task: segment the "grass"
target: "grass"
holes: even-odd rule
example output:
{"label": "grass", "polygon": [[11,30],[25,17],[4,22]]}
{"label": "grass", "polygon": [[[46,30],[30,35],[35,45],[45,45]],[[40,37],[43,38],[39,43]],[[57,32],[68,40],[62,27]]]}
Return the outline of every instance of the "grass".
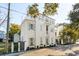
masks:
{"label": "grass", "polygon": [[0,42],[0,54],[3,54],[4,52],[5,43],[4,42]]}
{"label": "grass", "polygon": [[[4,42],[0,42],[0,55],[4,53],[5,53],[5,43]],[[18,44],[17,43],[13,43],[15,44],[14,46],[15,48],[14,47],[14,52],[18,52]],[[8,53],[11,53],[11,42],[9,42],[9,46]]]}
{"label": "grass", "polygon": [[[4,54],[5,52],[5,43],[4,42],[0,42],[0,54]],[[9,46],[8,53],[11,53],[11,42],[9,42]]]}
{"label": "grass", "polygon": [[[5,53],[5,43],[4,42],[0,42],[0,55]],[[18,52],[18,43],[14,43],[14,52]],[[9,46],[8,53],[11,53],[11,42],[9,42]]]}

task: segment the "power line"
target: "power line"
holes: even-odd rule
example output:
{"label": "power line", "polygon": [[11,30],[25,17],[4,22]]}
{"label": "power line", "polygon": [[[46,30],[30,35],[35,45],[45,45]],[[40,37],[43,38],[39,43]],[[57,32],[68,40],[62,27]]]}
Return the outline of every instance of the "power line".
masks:
{"label": "power line", "polygon": [[[21,14],[26,15],[26,13],[21,12],[10,8],[10,12],[11,11]],[[4,20],[0,23],[0,26],[6,21],[7,15]],[[8,10],[8,8],[1,6],[0,7],[1,8]]]}
{"label": "power line", "polygon": [[[9,10],[17,13],[19,13],[25,15],[27,14],[22,12],[12,9]],[[6,18],[0,23],[0,27],[5,21],[5,19],[8,17],[4,17]],[[1,6],[0,7],[1,8],[8,10],[8,8]]]}
{"label": "power line", "polygon": [[6,21],[7,15],[4,20],[0,23],[0,26]]}
{"label": "power line", "polygon": [[[25,15],[27,14],[22,12],[12,9],[9,10],[12,11]],[[0,7],[1,8],[8,10],[8,8],[1,6]]]}

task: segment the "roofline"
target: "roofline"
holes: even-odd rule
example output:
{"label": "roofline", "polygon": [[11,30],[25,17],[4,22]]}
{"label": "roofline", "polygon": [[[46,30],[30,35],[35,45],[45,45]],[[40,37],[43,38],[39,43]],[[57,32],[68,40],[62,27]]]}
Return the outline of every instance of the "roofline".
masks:
{"label": "roofline", "polygon": [[0,32],[5,32],[1,30],[0,30]]}
{"label": "roofline", "polygon": [[40,13],[40,14],[49,18],[55,21],[56,20],[46,15]]}
{"label": "roofline", "polygon": [[[56,20],[46,15],[39,13],[39,14],[44,16],[55,21]],[[24,19],[21,24],[22,25],[26,20],[30,20],[33,21],[31,20],[32,19],[36,19],[32,17],[31,18],[31,19]]]}
{"label": "roofline", "polygon": [[26,21],[35,21],[31,19],[24,19],[21,24],[21,25]]}

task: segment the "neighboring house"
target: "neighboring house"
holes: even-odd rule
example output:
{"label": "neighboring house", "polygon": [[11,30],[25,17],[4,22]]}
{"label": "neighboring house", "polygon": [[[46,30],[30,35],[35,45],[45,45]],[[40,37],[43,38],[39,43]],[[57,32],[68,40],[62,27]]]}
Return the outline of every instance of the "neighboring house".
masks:
{"label": "neighboring house", "polygon": [[79,38],[76,42],[76,44],[79,44]]}
{"label": "neighboring house", "polygon": [[21,34],[20,36],[20,31],[19,31],[15,34],[14,35],[14,40],[13,41],[14,45],[15,45],[20,43],[20,47],[18,46],[16,47],[20,48],[20,51],[24,51],[24,41],[20,40],[21,36],[20,38]]}
{"label": "neighboring house", "polygon": [[0,41],[4,41],[3,40],[5,36],[4,31],[0,30]]}
{"label": "neighboring house", "polygon": [[17,32],[15,35],[14,33],[14,38],[13,42],[19,42],[20,40],[20,36]]}
{"label": "neighboring house", "polygon": [[57,24],[55,27],[55,35],[57,44],[63,44],[63,42],[60,38],[61,31],[63,30],[64,26],[63,24]]}
{"label": "neighboring house", "polygon": [[19,30],[16,34],[15,32],[13,39],[14,37],[13,42],[20,42],[21,41],[20,38],[21,34],[20,36],[20,32]]}
{"label": "neighboring house", "polygon": [[21,27],[21,41],[25,42],[25,44],[24,47],[25,45],[24,49],[27,50],[27,48],[36,48],[48,46],[52,46],[56,44],[55,35],[55,20],[47,16],[43,15],[39,15],[38,17],[34,18],[27,19],[27,18],[22,22]]}

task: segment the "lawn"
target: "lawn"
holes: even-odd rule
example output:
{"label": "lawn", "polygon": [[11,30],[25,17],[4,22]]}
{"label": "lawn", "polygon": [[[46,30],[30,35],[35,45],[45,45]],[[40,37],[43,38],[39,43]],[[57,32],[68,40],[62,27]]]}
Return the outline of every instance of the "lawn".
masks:
{"label": "lawn", "polygon": [[4,42],[0,42],[0,54],[3,54],[4,52],[5,43]]}
{"label": "lawn", "polygon": [[[0,42],[0,55],[4,53],[5,53],[5,43],[4,42]],[[18,44],[17,43],[13,43],[16,45],[14,45],[15,49],[14,47],[14,52],[17,52],[18,50]],[[11,42],[9,42],[9,46],[8,53],[11,53]]]}

